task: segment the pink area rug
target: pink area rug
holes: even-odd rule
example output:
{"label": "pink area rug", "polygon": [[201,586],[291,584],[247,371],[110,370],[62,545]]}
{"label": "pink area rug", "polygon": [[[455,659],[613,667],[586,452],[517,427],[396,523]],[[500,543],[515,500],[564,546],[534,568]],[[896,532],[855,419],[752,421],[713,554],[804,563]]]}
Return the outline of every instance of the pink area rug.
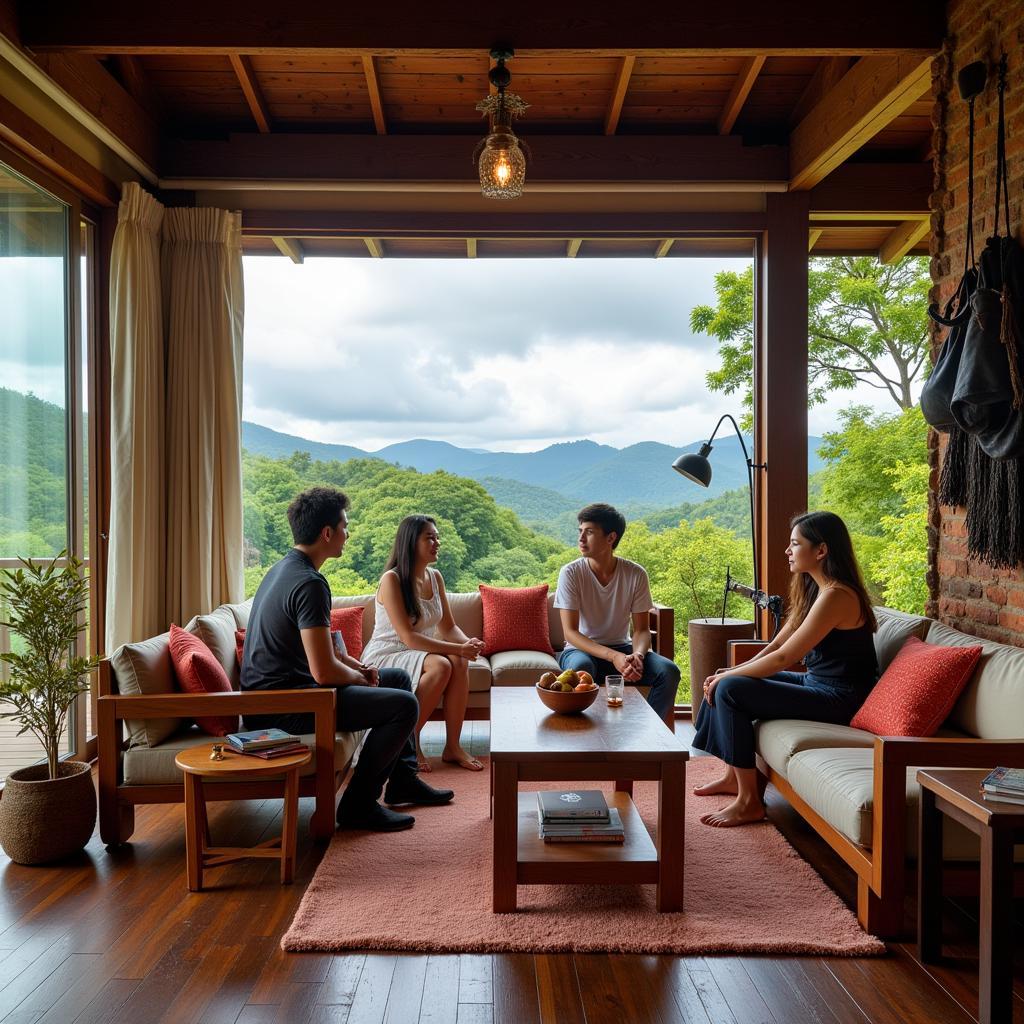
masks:
{"label": "pink area rug", "polygon": [[[456,790],[455,802],[444,808],[417,808],[415,828],[398,834],[338,833],[332,840],[281,944],[288,952],[376,949],[442,952],[604,952],[700,954],[737,953],[876,955],[885,952],[883,943],[862,931],[853,914],[770,823],[719,831],[700,824],[698,816],[725,803],[724,797],[686,797],[685,909],[682,913],[660,914],[655,910],[655,886],[519,886],[519,912],[499,915],[491,912],[491,865],[488,773],[469,773],[436,760],[430,783]],[[722,767],[716,759],[702,756],[688,762],[688,789],[712,778]],[[651,783],[637,783],[635,800],[652,834],[656,815],[656,786]]]}

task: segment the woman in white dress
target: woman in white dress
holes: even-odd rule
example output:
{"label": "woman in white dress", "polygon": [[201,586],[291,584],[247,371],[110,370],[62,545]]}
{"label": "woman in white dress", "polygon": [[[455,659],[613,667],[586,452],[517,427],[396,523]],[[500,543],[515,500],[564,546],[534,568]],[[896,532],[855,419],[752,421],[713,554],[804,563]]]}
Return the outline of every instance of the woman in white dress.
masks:
{"label": "woman in white dress", "polygon": [[468,665],[483,651],[483,641],[467,637],[454,622],[441,574],[430,566],[437,561],[440,541],[435,519],[422,515],[411,515],[401,521],[389,560],[379,585],[375,603],[375,624],[372,637],[362,654],[364,664],[405,669],[409,673],[420,708],[416,731],[416,746],[420,772],[432,770],[420,747],[420,732],[443,697],[446,740],[441,759],[472,771],[482,771],[482,764],[459,745],[468,699],[469,686]]}

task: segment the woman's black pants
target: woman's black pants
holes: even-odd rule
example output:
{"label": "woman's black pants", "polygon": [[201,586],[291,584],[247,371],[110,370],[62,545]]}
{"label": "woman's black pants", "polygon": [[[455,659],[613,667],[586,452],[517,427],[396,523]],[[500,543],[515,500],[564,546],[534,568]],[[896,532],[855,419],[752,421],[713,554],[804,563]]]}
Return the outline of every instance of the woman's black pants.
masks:
{"label": "woman's black pants", "polygon": [[692,746],[717,756],[727,764],[742,769],[755,768],[754,721],[772,719],[799,719],[847,725],[864,700],[863,693],[844,683],[797,672],[781,672],[766,678],[732,675],[721,678],[712,693],[713,705],[705,701],[695,722],[696,733]]}

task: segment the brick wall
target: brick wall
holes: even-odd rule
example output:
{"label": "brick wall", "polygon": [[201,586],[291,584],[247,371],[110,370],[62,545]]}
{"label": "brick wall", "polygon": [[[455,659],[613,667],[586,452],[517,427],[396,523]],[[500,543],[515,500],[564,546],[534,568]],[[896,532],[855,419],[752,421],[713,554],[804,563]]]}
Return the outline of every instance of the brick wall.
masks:
{"label": "brick wall", "polygon": [[[968,108],[956,89],[956,71],[973,61],[986,60],[990,67],[989,85],[976,102],[975,207],[975,248],[979,254],[993,228],[997,100],[994,69],[1002,51],[1009,56],[1009,75],[1006,99],[1011,224],[1024,242],[1024,1],[1018,0],[948,0],[948,42],[933,68],[935,188],[931,198],[932,220],[931,259],[932,301],[946,302],[961,274],[966,233]],[[1024,646],[1024,566],[1010,572],[992,569],[967,557],[964,509],[940,506],[934,497],[945,437],[931,432],[932,491],[929,515],[929,614],[967,632]],[[933,348],[946,333],[933,330]]]}

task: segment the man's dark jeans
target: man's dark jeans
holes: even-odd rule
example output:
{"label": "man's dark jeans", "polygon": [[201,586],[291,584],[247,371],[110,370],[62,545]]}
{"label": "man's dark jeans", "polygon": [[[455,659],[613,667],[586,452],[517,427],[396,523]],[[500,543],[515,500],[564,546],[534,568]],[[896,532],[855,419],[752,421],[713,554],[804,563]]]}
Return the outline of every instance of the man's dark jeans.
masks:
{"label": "man's dark jeans", "polygon": [[[408,673],[401,669],[385,668],[380,670],[378,687],[354,685],[338,687],[336,693],[336,725],[341,732],[370,729],[344,797],[347,808],[361,807],[378,800],[387,781],[392,777],[400,785],[416,776],[417,764],[413,734],[420,710]],[[315,732],[315,719],[312,713],[268,716],[245,716],[245,726],[252,729],[277,727],[297,735]]]}

